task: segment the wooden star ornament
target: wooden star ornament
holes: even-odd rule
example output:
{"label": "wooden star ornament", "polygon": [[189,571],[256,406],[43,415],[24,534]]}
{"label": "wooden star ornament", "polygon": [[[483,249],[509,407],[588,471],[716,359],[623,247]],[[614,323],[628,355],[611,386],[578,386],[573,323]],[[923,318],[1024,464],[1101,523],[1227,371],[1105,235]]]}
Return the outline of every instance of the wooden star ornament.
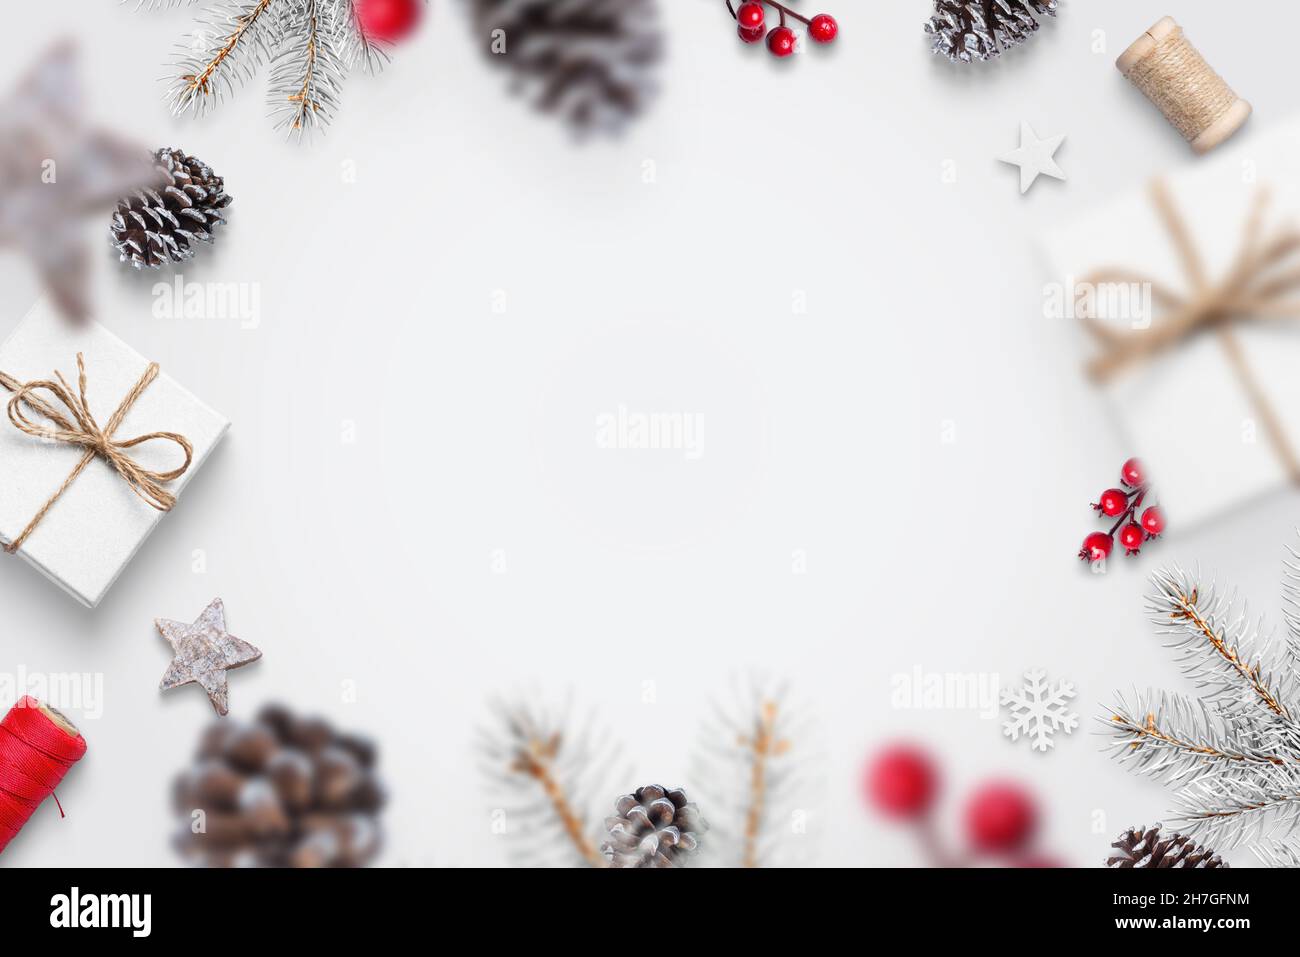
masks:
{"label": "wooden star ornament", "polygon": [[162,619],[155,621],[158,632],[172,645],[174,657],[160,684],[160,689],[165,691],[192,682],[202,685],[218,715],[228,715],[228,700],[227,671],[254,662],[262,656],[260,650],[230,634],[226,629],[223,600],[216,598],[192,624]]}

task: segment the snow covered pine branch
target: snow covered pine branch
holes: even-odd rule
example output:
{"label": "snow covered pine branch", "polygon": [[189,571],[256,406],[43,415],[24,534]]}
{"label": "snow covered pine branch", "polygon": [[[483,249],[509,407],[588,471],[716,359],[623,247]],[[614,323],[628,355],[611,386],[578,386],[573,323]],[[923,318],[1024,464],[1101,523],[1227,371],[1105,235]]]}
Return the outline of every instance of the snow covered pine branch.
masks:
{"label": "snow covered pine branch", "polygon": [[1176,568],[1153,574],[1149,610],[1186,676],[1199,691],[1193,696],[1163,690],[1119,696],[1115,706],[1104,719],[1114,757],[1134,770],[1178,786],[1176,823],[1195,837],[1222,846],[1263,842],[1253,850],[1265,863],[1276,864],[1298,858],[1300,843],[1293,832],[1300,823],[1300,655],[1300,556],[1293,549],[1284,576],[1285,635],[1279,639],[1250,618],[1244,603],[1199,582],[1199,576]]}

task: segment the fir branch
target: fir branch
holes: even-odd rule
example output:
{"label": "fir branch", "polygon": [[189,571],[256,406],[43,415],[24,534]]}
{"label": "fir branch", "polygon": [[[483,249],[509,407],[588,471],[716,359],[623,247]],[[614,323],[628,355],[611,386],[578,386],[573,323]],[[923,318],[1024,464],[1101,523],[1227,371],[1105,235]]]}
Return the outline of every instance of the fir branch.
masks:
{"label": "fir branch", "polygon": [[285,129],[291,138],[327,124],[338,106],[338,97],[347,70],[336,45],[339,32],[337,0],[289,0],[282,10],[280,34],[285,40],[274,56],[268,91],[268,102],[273,117],[277,117],[276,129]]}
{"label": "fir branch", "polygon": [[749,805],[745,818],[742,867],[753,868],[759,866],[759,839],[764,822],[769,784],[769,763],[771,759],[783,756],[789,751],[791,744],[788,738],[777,737],[778,702],[764,699],[760,704],[752,735],[739,737],[738,744],[748,752],[751,769],[749,787]]}
{"label": "fir branch", "polygon": [[1289,721],[1291,716],[1281,697],[1275,676],[1264,668],[1258,653],[1267,650],[1267,642],[1261,639],[1258,627],[1251,627],[1246,618],[1246,610],[1236,613],[1233,599],[1216,595],[1213,584],[1203,590],[1191,575],[1175,567],[1151,576],[1157,591],[1148,600],[1154,623],[1163,626],[1161,633],[1174,639],[1168,646],[1180,650],[1180,663],[1185,674],[1200,687],[1210,688],[1208,698],[1232,713],[1258,706]]}
{"label": "fir branch", "polygon": [[1235,844],[1256,842],[1279,834],[1290,834],[1300,823],[1300,776],[1291,769],[1276,768],[1255,777],[1226,779],[1207,778],[1190,785],[1179,793],[1175,821],[1190,833],[1207,842],[1230,846]]}
{"label": "fir branch", "polygon": [[216,104],[224,93],[233,93],[235,85],[246,81],[269,59],[280,38],[278,20],[272,10],[288,0],[224,0],[208,11],[202,23],[212,31],[213,40],[204,43],[206,31],[201,28],[193,33],[195,41],[192,45],[178,44],[181,50],[173,64],[177,72],[167,93],[175,115],[188,111],[200,116]]}
{"label": "fir branch", "polygon": [[387,43],[369,38],[361,26],[356,0],[341,0],[346,8],[342,16],[338,17],[338,43],[343,61],[349,69],[359,66],[369,75],[377,75],[391,59]]}
{"label": "fir branch", "polygon": [[1251,848],[1252,852],[1264,866],[1272,868],[1300,868],[1300,849],[1294,841],[1286,841],[1276,840],[1257,845]]}
{"label": "fir branch", "polygon": [[1289,764],[1300,771],[1300,757],[1287,737],[1287,728],[1279,721],[1254,722],[1221,720],[1202,699],[1194,701],[1182,695],[1165,692],[1151,692],[1144,696],[1135,695],[1131,701],[1120,695],[1110,714],[1102,720],[1113,740],[1110,746],[1119,762],[1133,764],[1137,772],[1170,782],[1188,783],[1208,774],[1247,774]]}

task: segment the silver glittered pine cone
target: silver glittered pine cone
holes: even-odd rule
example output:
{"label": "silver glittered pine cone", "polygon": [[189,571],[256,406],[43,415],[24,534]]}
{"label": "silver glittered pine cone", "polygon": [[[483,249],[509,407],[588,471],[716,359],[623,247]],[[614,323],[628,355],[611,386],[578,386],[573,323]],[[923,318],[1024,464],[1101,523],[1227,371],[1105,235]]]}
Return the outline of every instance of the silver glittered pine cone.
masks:
{"label": "silver glittered pine cone", "polygon": [[324,867],[360,867],[370,862],[380,849],[379,813],[386,799],[376,774],[377,752],[366,739],[338,732],[323,720],[298,717],[280,706],[267,706],[251,726],[224,718],[210,726],[202,738],[195,764],[175,781],[174,804],[181,823],[176,845],[183,855],[207,866]]}
{"label": "silver glittered pine cone", "polygon": [[619,131],[629,120],[643,112],[656,91],[655,74],[662,58],[664,42],[659,26],[658,0],[469,0],[473,32],[491,60],[511,73],[513,90],[526,98],[540,111],[560,117],[578,134]]}
{"label": "silver glittered pine cone", "polygon": [[193,257],[199,243],[212,243],[214,227],[226,223],[222,210],[233,201],[225,191],[223,179],[201,161],[178,150],[163,148],[155,152],[155,181],[119,201],[113,215],[110,229],[111,239],[122,260],[138,268],[156,268],[165,264],[183,262]]}
{"label": "silver glittered pine cone", "polygon": [[698,847],[698,837],[707,827],[696,805],[688,801],[684,789],[648,785],[618,799],[615,806],[616,815],[606,818],[607,839],[601,848],[610,866],[616,868],[669,868],[683,866]]}
{"label": "silver glittered pine cone", "polygon": [[933,37],[933,51],[957,62],[994,59],[1009,48],[1021,44],[1039,29],[1038,17],[1055,16],[1060,5],[1059,0],[935,0],[935,13],[924,25],[925,32]]}
{"label": "silver glittered pine cone", "polygon": [[1196,844],[1190,837],[1176,833],[1161,835],[1161,823],[1149,828],[1141,827],[1125,830],[1112,845],[1114,852],[1107,860],[1107,868],[1229,868],[1228,864],[1213,852]]}

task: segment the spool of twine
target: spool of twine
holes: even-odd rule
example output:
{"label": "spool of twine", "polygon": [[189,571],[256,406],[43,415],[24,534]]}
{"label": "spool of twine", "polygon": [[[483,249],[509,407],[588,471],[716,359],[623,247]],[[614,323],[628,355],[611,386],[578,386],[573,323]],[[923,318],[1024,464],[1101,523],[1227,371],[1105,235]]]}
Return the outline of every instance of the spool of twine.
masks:
{"label": "spool of twine", "polygon": [[19,832],[46,797],[50,796],[68,771],[85,753],[87,744],[76,728],[61,713],[25,695],[0,722],[0,853]]}
{"label": "spool of twine", "polygon": [[1251,113],[1251,104],[1238,97],[1186,38],[1182,29],[1172,17],[1164,17],[1132,44],[1116,61],[1117,68],[1154,104],[1191,144],[1196,153],[1204,153],[1223,142],[1239,129]]}

